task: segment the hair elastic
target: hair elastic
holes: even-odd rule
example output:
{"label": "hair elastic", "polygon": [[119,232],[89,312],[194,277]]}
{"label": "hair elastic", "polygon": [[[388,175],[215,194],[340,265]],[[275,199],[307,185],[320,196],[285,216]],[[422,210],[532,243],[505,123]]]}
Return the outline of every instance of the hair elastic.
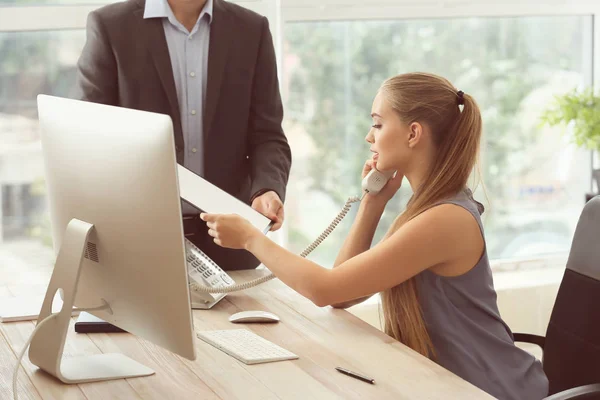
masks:
{"label": "hair elastic", "polygon": [[457,92],[458,100],[458,105],[464,105],[464,92],[460,90]]}

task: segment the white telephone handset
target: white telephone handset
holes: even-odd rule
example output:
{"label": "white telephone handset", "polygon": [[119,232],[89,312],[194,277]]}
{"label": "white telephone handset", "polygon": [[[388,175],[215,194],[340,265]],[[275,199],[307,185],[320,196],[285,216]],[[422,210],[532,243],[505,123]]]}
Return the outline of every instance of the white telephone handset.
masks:
{"label": "white telephone handset", "polygon": [[369,193],[373,194],[377,194],[386,184],[389,179],[392,178],[396,171],[380,171],[376,169],[372,169],[365,177],[362,181],[362,187],[363,191]]}
{"label": "white telephone handset", "polygon": [[[263,283],[276,277],[272,273],[260,278],[241,284],[236,284],[225,272],[198,248],[186,239],[186,251],[190,281],[192,304],[192,308],[210,308],[228,293],[247,289]],[[362,182],[363,196],[369,193],[373,195],[378,193],[395,173],[395,171],[379,171],[373,168],[365,177]],[[313,251],[337,226],[350,210],[352,204],[360,201],[362,197],[351,197],[346,202],[342,210],[320,236],[299,255],[304,258]]]}

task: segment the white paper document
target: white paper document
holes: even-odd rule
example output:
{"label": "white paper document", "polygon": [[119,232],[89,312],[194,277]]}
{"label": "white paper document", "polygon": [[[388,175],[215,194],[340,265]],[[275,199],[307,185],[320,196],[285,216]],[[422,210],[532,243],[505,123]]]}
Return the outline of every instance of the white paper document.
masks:
{"label": "white paper document", "polygon": [[[10,322],[32,320],[36,320],[38,317],[43,303],[44,297],[43,295],[28,295],[24,296],[21,296],[9,298],[0,298],[0,322]],[[60,311],[63,303],[59,296],[56,296],[53,302],[52,308],[52,312],[55,313]],[[77,315],[80,311],[73,311],[71,315]]]}
{"label": "white paper document", "polygon": [[266,234],[272,225],[272,221],[243,202],[197,175],[193,172],[178,164],[178,176],[180,197],[197,208],[207,213],[218,214],[237,214],[245,218],[258,229],[262,232]]}

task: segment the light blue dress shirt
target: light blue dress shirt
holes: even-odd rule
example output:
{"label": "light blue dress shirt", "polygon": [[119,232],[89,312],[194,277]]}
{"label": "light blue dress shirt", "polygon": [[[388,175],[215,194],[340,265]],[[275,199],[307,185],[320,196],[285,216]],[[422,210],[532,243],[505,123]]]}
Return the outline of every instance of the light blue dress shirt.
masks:
{"label": "light blue dress shirt", "polygon": [[210,27],[213,11],[213,0],[208,0],[191,32],[186,29],[176,18],[166,0],[146,0],[144,12],[144,18],[162,18],[165,35],[169,51],[181,117],[182,129],[185,145],[184,166],[199,175],[203,175],[203,123],[206,94]]}

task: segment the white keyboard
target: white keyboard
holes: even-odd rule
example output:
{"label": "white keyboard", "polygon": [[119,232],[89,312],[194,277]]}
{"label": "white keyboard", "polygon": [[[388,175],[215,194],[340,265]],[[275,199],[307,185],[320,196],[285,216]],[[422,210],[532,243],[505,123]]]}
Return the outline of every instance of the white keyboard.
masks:
{"label": "white keyboard", "polygon": [[203,331],[197,333],[198,338],[212,345],[246,364],[253,364],[287,360],[298,359],[299,357],[290,351],[286,350],[246,329],[232,329],[230,330]]}

